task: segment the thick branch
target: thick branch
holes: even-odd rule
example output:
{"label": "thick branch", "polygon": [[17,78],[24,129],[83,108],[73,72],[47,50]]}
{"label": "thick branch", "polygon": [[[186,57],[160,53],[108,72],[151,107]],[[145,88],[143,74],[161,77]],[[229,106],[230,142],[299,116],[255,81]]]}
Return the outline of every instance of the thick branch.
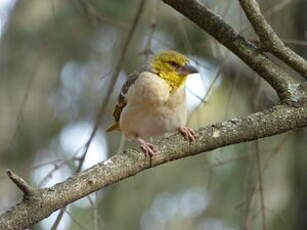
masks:
{"label": "thick branch", "polygon": [[148,157],[145,157],[142,151],[137,149],[129,149],[119,154],[115,155],[109,159],[90,168],[71,178],[50,188],[36,190],[35,195],[26,200],[24,200],[19,204],[0,216],[0,230],[20,229],[24,229],[45,218],[55,211],[62,208],[68,204],[104,187],[136,174],[148,168],[156,166],[174,160],[198,154],[224,146],[253,140],[282,133],[297,128],[307,126],[307,105],[305,104],[300,107],[292,107],[284,105],[277,106],[265,111],[252,114],[245,118],[234,119],[202,128],[196,132],[198,136],[196,141],[192,143],[186,142],[181,135],[175,134],[167,138],[157,140],[155,144],[158,146],[159,152],[152,157],[151,165]]}
{"label": "thick branch", "polygon": [[251,43],[243,37],[217,15],[209,9],[195,0],[185,1],[187,0],[164,0],[162,1],[171,6],[179,12],[191,20],[215,38],[239,57],[270,84],[275,89],[282,101],[291,101],[293,96],[288,89],[288,85],[296,83],[296,81],[286,72],[282,70],[279,66],[274,63],[264,54]]}
{"label": "thick branch", "polygon": [[259,37],[261,42],[261,46],[266,50],[270,52],[282,60],[289,65],[304,77],[307,79],[307,61],[305,60],[285,45],[284,43],[274,31],[270,25],[267,22],[260,10],[260,8],[256,0],[239,0],[242,7],[253,27],[255,31]]}
{"label": "thick branch", "polygon": [[282,133],[297,128],[307,126],[307,115],[306,88],[304,84],[300,85],[290,76],[271,61],[252,44],[242,37],[218,16],[194,0],[163,0],[185,15],[211,34],[219,41],[235,53],[261,76],[268,81],[277,92],[281,99],[285,101],[295,101],[297,107],[285,105],[279,105],[265,111],[249,115],[245,118],[238,118],[205,127],[197,131],[198,136],[196,141],[192,143],[185,141],[181,135],[175,134],[167,138],[157,140],[154,144],[158,146],[159,151],[151,160],[144,156],[143,151],[136,149],[129,149],[70,178],[50,188],[38,189],[33,189],[24,182],[21,178],[17,177],[13,181],[24,191],[31,191],[31,196],[27,196],[22,202],[0,216],[0,230],[24,229],[47,217],[54,212],[79,199],[102,188],[138,173],[146,169],[174,160],[198,154],[228,145],[257,139]]}

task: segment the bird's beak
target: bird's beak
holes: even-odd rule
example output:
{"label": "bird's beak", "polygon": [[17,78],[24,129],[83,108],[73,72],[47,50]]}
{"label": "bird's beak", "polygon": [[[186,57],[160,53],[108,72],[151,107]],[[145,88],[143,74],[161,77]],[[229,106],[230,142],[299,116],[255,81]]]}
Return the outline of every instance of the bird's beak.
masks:
{"label": "bird's beak", "polygon": [[187,75],[195,73],[198,73],[198,71],[195,66],[194,66],[190,63],[186,63],[185,65],[177,69],[177,72],[181,75]]}

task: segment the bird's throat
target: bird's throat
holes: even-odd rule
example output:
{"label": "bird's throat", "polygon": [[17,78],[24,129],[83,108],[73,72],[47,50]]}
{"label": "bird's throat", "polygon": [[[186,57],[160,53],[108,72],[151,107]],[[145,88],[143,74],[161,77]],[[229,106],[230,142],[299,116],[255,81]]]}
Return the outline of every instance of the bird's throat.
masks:
{"label": "bird's throat", "polygon": [[187,79],[187,76],[181,76],[175,73],[169,73],[165,74],[161,73],[158,75],[167,82],[171,88],[172,89],[176,89],[182,87],[185,83]]}

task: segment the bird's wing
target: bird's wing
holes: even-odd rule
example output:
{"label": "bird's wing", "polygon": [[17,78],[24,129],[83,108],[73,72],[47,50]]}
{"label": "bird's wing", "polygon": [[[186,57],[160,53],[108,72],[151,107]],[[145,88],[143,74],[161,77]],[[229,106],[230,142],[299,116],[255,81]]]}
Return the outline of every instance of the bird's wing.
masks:
{"label": "bird's wing", "polygon": [[109,132],[113,130],[119,130],[119,122],[122,111],[126,105],[127,103],[127,101],[126,96],[131,85],[133,85],[139,75],[139,72],[136,72],[129,75],[128,79],[123,85],[121,89],[121,91],[118,97],[117,104],[116,104],[113,112],[113,116],[115,120],[115,124],[114,124],[105,131]]}
{"label": "bird's wing", "polygon": [[138,78],[139,74],[135,73],[131,75],[130,76],[126,82],[123,85],[121,89],[121,91],[119,95],[118,100],[113,112],[113,116],[116,122],[118,122],[119,121],[122,110],[123,110],[127,103],[126,96],[130,87],[131,86],[133,85],[137,78]]}

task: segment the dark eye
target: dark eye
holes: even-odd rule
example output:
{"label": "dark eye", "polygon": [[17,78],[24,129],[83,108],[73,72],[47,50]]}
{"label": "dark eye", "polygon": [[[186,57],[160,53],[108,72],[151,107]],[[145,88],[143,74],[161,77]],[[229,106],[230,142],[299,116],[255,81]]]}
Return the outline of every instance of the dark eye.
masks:
{"label": "dark eye", "polygon": [[176,68],[180,67],[179,66],[179,64],[177,64],[177,63],[173,61],[169,61],[168,63],[172,66]]}

